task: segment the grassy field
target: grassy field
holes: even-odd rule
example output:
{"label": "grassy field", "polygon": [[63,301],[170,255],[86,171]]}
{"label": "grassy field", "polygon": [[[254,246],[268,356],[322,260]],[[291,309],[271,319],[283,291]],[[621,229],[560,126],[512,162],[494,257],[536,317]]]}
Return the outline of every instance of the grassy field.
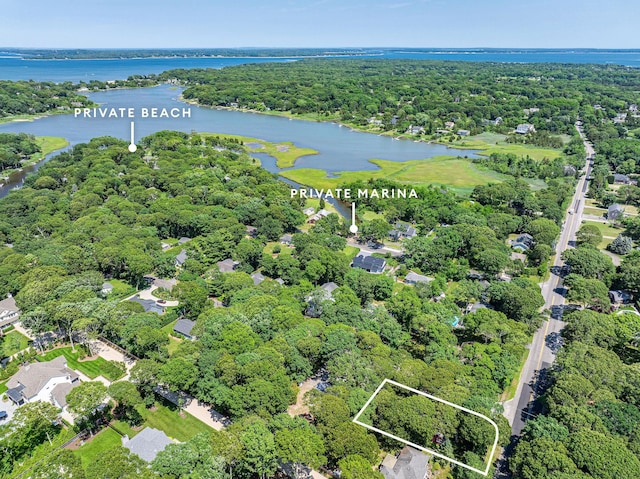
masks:
{"label": "grassy field", "polygon": [[468,195],[476,185],[487,184],[491,182],[502,181],[508,177],[492,171],[479,168],[470,161],[451,157],[440,156],[422,160],[413,160],[405,162],[398,162],[383,160],[369,160],[379,168],[375,170],[341,172],[335,173],[335,177],[327,178],[325,170],[315,169],[302,169],[283,171],[281,175],[298,183],[320,189],[335,188],[344,183],[361,180],[365,181],[371,178],[382,178],[391,179],[403,184],[420,186],[433,185],[443,185],[454,191]]}
{"label": "grassy field", "polygon": [[349,245],[345,247],[345,249],[341,252],[351,259],[352,259],[356,256],[360,249],[354,246],[349,246]]}
{"label": "grassy field", "polygon": [[561,150],[555,149],[538,147],[533,145],[517,144],[512,144],[505,141],[505,135],[485,132],[479,135],[466,138],[451,143],[445,142],[446,145],[458,148],[482,150],[480,154],[488,156],[493,153],[501,153],[505,154],[510,153],[520,156],[529,156],[535,160],[539,161],[545,158],[554,159],[562,155]]}
{"label": "grassy field", "polygon": [[529,349],[526,349],[521,359],[521,365],[518,373],[513,379],[510,384],[505,390],[500,397],[500,401],[507,401],[513,399],[515,395],[519,381],[522,370],[527,359],[529,353]]}
{"label": "grassy field", "polygon": [[21,351],[25,349],[29,346],[29,340],[27,337],[16,331],[11,331],[1,338],[0,339],[0,357],[10,356]]}
{"label": "grassy field", "polygon": [[115,446],[121,445],[121,436],[111,428],[105,428],[90,440],[91,441],[81,446],[76,450],[74,452],[81,460],[83,468],[87,468],[97,457],[105,451]]}
{"label": "grassy field", "polygon": [[49,361],[61,355],[65,356],[69,368],[77,370],[81,372],[90,378],[93,379],[100,375],[110,380],[115,380],[122,376],[122,374],[116,373],[113,366],[108,361],[101,357],[92,360],[84,361],[79,361],[80,351],[73,352],[71,347],[65,347],[52,350],[37,358],[37,360],[42,362]]}
{"label": "grassy field", "polygon": [[222,134],[204,133],[203,136],[216,136],[233,138],[241,140],[248,148],[252,152],[266,153],[276,159],[276,165],[280,168],[284,168],[293,167],[297,159],[303,156],[318,154],[318,151],[310,148],[304,148],[296,146],[291,142],[272,143],[264,140],[236,135]]}
{"label": "grassy field", "polygon": [[183,412],[184,417],[180,416],[177,406],[156,403],[156,409],[152,411],[139,406],[138,410],[144,419],[144,425],[162,430],[170,437],[183,442],[188,440],[199,433],[203,432],[207,434],[213,432],[210,427],[187,412]]}
{"label": "grassy field", "polygon": [[7,381],[3,381],[5,382],[0,382],[0,396],[5,392],[9,389],[8,388],[6,384]]}
{"label": "grassy field", "polygon": [[361,215],[360,215],[362,220],[367,221],[371,221],[375,219],[381,219],[385,220],[384,215],[371,211],[366,211]]}
{"label": "grassy field", "polygon": [[36,141],[40,147],[42,151],[32,157],[33,160],[38,161],[43,158],[50,153],[63,148],[70,144],[66,139],[61,137],[44,136],[36,137]]}

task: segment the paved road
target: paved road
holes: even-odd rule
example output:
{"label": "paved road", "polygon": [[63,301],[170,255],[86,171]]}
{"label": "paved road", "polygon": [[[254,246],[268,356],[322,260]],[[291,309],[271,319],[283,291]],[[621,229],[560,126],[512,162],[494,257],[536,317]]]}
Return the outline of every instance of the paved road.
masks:
{"label": "paved road", "polygon": [[347,238],[347,245],[352,246],[359,248],[363,252],[371,254],[375,253],[386,254],[388,251],[392,257],[398,257],[403,255],[403,251],[401,250],[385,246],[375,249],[370,248],[364,244],[358,242],[353,238]]}
{"label": "paved road", "polygon": [[532,343],[529,347],[530,352],[523,369],[514,399],[504,404],[505,410],[504,414],[512,426],[512,433],[516,436],[520,434],[526,420],[529,416],[527,409],[531,404],[535,396],[534,391],[540,371],[550,366],[554,362],[561,331],[565,324],[561,319],[563,306],[565,301],[561,274],[564,264],[561,258],[561,253],[575,244],[575,235],[580,226],[585,203],[585,197],[592,165],[590,159],[595,153],[592,146],[585,139],[581,126],[577,123],[576,127],[584,141],[587,159],[581,176],[565,217],[560,236],[556,246],[556,252],[551,274],[548,280],[541,284],[541,289],[545,302],[544,308],[551,311],[551,318],[543,323],[540,329],[535,333]]}

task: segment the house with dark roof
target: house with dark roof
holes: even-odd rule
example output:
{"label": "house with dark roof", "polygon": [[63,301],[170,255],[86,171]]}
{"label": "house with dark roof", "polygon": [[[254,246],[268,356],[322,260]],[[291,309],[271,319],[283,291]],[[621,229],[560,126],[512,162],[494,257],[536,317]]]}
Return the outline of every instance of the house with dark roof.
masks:
{"label": "house with dark roof", "polygon": [[126,435],[122,437],[122,446],[128,449],[133,454],[135,454],[147,462],[151,462],[156,458],[157,454],[165,449],[169,445],[174,443],[163,431],[149,427],[148,426],[131,439]]}
{"label": "house with dark roof", "polygon": [[143,306],[145,312],[151,312],[156,313],[160,315],[164,313],[164,308],[155,301],[151,300],[143,299],[136,295],[128,301],[139,303]]}
{"label": "house with dark roof", "polygon": [[614,183],[619,184],[630,184],[631,180],[629,176],[623,174],[615,173],[613,175]]}
{"label": "house with dark roof", "polygon": [[79,377],[76,372],[67,367],[66,359],[63,355],[46,362],[37,362],[21,367],[17,373],[6,382],[7,389],[6,393],[10,400],[17,405],[38,401],[48,402],[60,408],[66,407],[66,396],[70,390],[79,384]]}
{"label": "house with dark roof", "polygon": [[409,446],[405,446],[397,456],[387,455],[380,466],[380,471],[386,479],[426,479],[430,477],[429,462],[430,456],[420,451]]}
{"label": "house with dark roof", "polygon": [[410,271],[405,277],[405,281],[404,279],[405,284],[414,284],[414,285],[421,282],[429,282],[434,280],[434,278],[418,274],[412,271]]}
{"label": "house with dark roof", "polygon": [[223,273],[227,273],[234,272],[240,263],[240,262],[232,260],[233,259],[226,259],[224,260],[217,263],[217,264],[219,271]]}
{"label": "house with dark roof", "polygon": [[608,207],[607,214],[607,219],[613,221],[615,221],[623,218],[624,214],[624,209],[622,205],[615,203]]}
{"label": "house with dark roof", "polygon": [[184,318],[180,318],[174,326],[173,331],[178,334],[188,339],[195,339],[191,332],[196,323],[194,321]]}
{"label": "house with dark roof", "polygon": [[511,241],[511,245],[513,249],[517,249],[525,251],[535,246],[535,242],[533,236],[527,233],[523,233],[519,235],[515,239]]}
{"label": "house with dark roof", "polygon": [[248,236],[253,237],[257,236],[257,228],[254,226],[246,226],[246,228],[245,229]]}
{"label": "house with dark roof", "polygon": [[14,298],[11,296],[7,298],[0,301],[0,330],[16,322],[19,318],[20,314],[20,310],[17,306]]}
{"label": "house with dark roof", "polygon": [[187,259],[187,254],[186,250],[182,249],[180,253],[176,256],[175,261],[175,265],[178,267],[182,267],[185,262]]}
{"label": "house with dark roof", "polygon": [[612,290],[608,292],[608,294],[610,299],[613,304],[626,304],[632,302],[632,296],[629,292],[621,290]]}
{"label": "house with dark roof", "polygon": [[383,272],[386,266],[386,261],[382,258],[377,257],[373,256],[365,256],[361,254],[353,259],[352,267],[356,268],[363,269],[371,273],[378,274]]}
{"label": "house with dark roof", "polygon": [[394,241],[398,241],[404,238],[412,238],[417,235],[417,231],[415,227],[409,223],[403,222],[396,222],[393,229],[388,234],[389,238]]}

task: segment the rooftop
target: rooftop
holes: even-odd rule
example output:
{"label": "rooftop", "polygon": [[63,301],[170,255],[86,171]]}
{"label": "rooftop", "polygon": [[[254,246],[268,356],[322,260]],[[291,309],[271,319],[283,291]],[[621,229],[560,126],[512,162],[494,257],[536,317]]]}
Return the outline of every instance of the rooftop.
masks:
{"label": "rooftop", "polygon": [[122,445],[131,451],[130,452],[137,455],[142,459],[148,462],[152,462],[159,452],[163,451],[167,446],[173,442],[163,431],[149,427],[146,427],[134,437],[130,439],[125,435],[122,439]]}
{"label": "rooftop", "polygon": [[66,366],[66,360],[64,356],[60,356],[48,362],[36,362],[22,367],[6,384],[8,389],[18,389],[23,397],[27,399],[31,398],[37,395],[47,383],[53,378],[67,377],[72,381],[78,378],[78,374]]}
{"label": "rooftop", "polygon": [[196,323],[194,321],[184,318],[179,318],[172,330],[176,332],[184,335],[189,337],[191,336],[191,332]]}
{"label": "rooftop", "polygon": [[423,453],[409,446],[405,446],[400,452],[397,458],[389,455],[387,455],[380,468],[380,471],[386,479],[424,479],[427,474],[430,456]]}

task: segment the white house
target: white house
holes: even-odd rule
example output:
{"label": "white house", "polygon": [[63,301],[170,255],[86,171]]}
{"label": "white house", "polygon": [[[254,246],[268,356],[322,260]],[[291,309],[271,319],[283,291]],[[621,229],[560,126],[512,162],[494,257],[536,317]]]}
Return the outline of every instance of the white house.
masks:
{"label": "white house", "polygon": [[20,310],[17,306],[14,298],[12,296],[0,301],[0,330],[12,324],[17,321],[20,315]]}
{"label": "white house", "polygon": [[60,356],[48,362],[38,362],[24,366],[7,382],[7,396],[17,405],[38,401],[48,402],[60,408],[66,408],[66,395],[79,384],[79,377],[77,373],[67,367],[65,356]]}

